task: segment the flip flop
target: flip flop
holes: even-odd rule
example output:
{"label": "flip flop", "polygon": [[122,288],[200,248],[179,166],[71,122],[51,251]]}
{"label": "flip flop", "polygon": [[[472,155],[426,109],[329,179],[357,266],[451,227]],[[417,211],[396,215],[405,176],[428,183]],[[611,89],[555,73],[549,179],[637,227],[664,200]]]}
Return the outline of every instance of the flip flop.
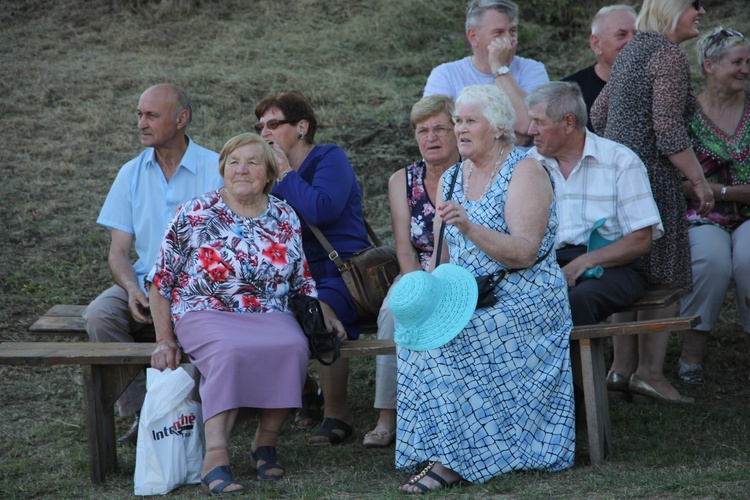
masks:
{"label": "flip flop", "polygon": [[[327,442],[332,445],[336,445],[342,443],[352,435],[354,430],[353,427],[339,419],[326,417],[323,421],[321,425],[310,440],[308,440],[308,444],[324,444]],[[317,436],[324,436],[329,441],[317,440],[313,440]],[[343,433],[343,437],[341,434],[333,431],[339,431]]]}
{"label": "flip flop", "polygon": [[[230,467],[225,465],[226,466],[218,466],[213,469],[203,478],[201,480],[203,487],[213,496],[233,495],[238,494],[243,494],[247,491],[244,487],[230,491],[224,491],[225,488],[233,484],[240,484],[233,476],[231,472]],[[213,488],[210,488],[210,484],[218,479],[223,481]]]}

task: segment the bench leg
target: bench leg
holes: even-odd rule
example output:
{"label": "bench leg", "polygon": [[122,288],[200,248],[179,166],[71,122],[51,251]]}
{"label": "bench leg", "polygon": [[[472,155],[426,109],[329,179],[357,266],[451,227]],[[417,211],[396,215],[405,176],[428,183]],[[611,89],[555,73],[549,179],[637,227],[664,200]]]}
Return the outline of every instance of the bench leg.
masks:
{"label": "bench leg", "polygon": [[610,421],[604,362],[604,338],[599,338],[580,340],[580,349],[581,365],[586,413],[590,460],[593,465],[598,465],[611,454],[612,446]]}
{"label": "bench leg", "polygon": [[117,465],[115,428],[114,421],[114,403],[133,379],[144,367],[139,365],[86,365],[82,367],[86,408],[90,472],[90,477],[93,484],[101,484],[104,480],[107,471],[116,469]]}

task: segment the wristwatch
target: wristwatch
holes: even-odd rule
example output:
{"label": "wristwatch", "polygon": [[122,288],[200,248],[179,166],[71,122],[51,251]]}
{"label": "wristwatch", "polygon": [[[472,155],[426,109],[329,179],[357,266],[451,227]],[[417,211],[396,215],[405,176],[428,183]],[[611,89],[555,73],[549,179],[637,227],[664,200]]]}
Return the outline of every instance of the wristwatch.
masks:
{"label": "wristwatch", "polygon": [[493,78],[493,79],[498,77],[502,75],[508,74],[510,70],[508,66],[501,66],[492,74]]}

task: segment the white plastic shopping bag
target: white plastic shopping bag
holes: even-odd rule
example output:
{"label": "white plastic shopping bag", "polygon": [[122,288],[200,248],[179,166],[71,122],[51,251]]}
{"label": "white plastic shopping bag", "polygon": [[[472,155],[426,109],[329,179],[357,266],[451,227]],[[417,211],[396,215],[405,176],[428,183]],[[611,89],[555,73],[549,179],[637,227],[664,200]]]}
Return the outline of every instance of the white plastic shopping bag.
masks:
{"label": "white plastic shopping bag", "polygon": [[200,483],[205,445],[204,440],[201,404],[187,398],[194,386],[194,380],[181,366],[176,370],[166,369],[162,372],[152,368],[147,368],[147,391],[140,415],[134,480],[135,486],[134,491],[135,495],[144,495],[167,494],[172,490],[183,485]]}

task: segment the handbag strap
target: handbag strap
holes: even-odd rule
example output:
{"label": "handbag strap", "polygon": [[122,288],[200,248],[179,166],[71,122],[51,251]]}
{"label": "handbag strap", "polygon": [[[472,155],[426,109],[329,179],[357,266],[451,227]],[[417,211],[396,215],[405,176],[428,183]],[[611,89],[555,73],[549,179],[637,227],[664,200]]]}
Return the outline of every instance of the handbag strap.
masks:
{"label": "handbag strap", "polygon": [[[436,262],[436,267],[440,265],[440,261],[442,250],[442,245],[444,236],[445,226],[445,221],[443,220],[440,227],[439,232],[437,245]],[[450,200],[452,196],[455,186],[459,172],[458,163],[455,167],[456,172],[452,179],[450,184],[448,193],[445,200],[446,201]]]}
{"label": "handbag strap", "polygon": [[[308,222],[301,214],[297,213],[298,217],[304,221],[327,252],[330,260],[334,262],[340,272],[347,270],[349,266],[341,258],[338,253],[329,242],[320,229],[315,225]],[[369,237],[375,246],[382,246],[382,243],[363,215],[364,223]]]}
{"label": "handbag strap", "polygon": [[[439,232],[437,252],[436,255],[436,267],[440,265],[440,260],[445,227],[445,222],[442,220]],[[456,165],[456,172],[451,181],[446,199],[446,201],[451,199],[459,173],[459,167]],[[551,251],[554,245],[550,245],[543,255],[537,259],[531,267],[538,264],[547,258]],[[511,269],[505,269],[492,274],[494,275],[503,275],[508,273],[521,271],[526,268],[515,268]]]}

